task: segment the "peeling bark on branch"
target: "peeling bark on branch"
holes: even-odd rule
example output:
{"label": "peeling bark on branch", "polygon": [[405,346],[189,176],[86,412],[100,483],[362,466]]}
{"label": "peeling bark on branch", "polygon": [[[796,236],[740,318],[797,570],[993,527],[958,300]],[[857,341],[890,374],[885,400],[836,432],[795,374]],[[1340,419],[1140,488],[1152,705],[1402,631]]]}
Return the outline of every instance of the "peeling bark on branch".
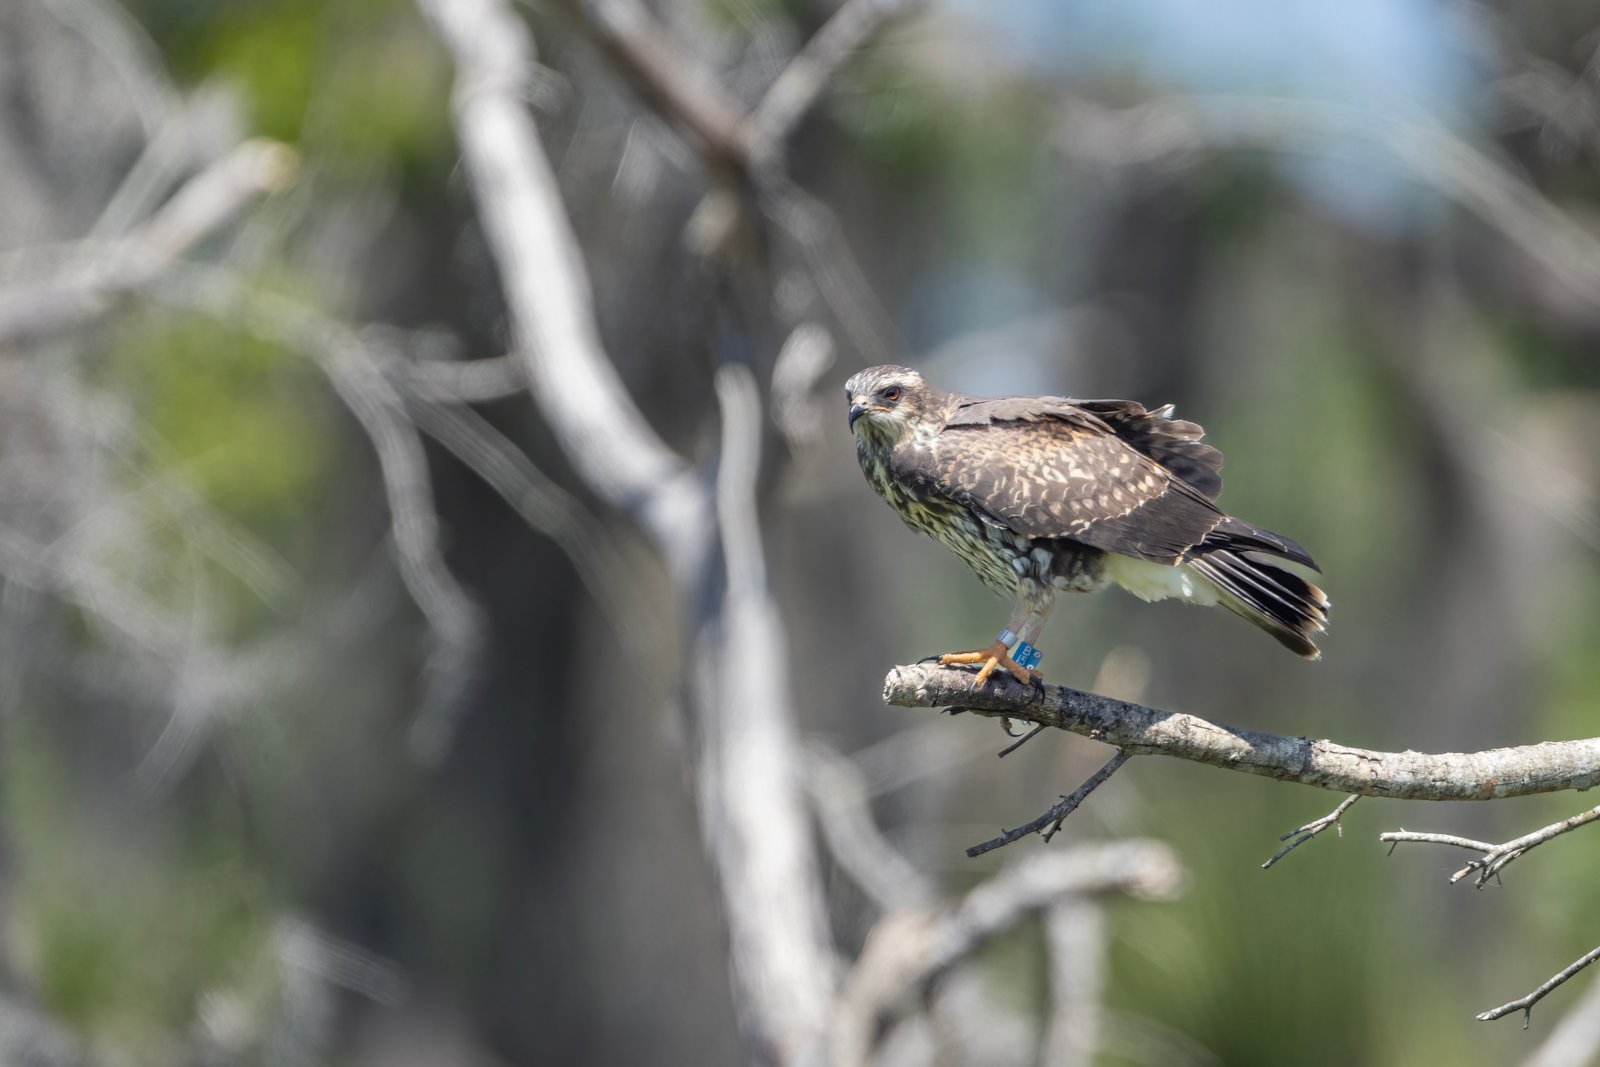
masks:
{"label": "peeling bark on branch", "polygon": [[1479,800],[1589,788],[1600,779],[1600,737],[1467,753],[1382,752],[1348,747],[1326,740],[1283,736],[1209,722],[1194,715],[1151,708],[1061,686],[1025,687],[1006,678],[975,690],[972,672],[923,664],[895,667],[885,679],[884,702],[894,706],[936,708],[957,706],[981,715],[1021,719],[1090,737],[1138,755],[1166,755],[1218,767],[1352,794],[1423,800]]}

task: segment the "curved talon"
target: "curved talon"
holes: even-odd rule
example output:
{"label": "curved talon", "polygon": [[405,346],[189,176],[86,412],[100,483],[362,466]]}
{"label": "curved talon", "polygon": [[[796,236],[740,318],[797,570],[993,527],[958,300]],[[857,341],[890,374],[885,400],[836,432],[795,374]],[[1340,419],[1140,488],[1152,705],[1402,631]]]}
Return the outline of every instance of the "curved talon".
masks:
{"label": "curved talon", "polygon": [[1021,666],[1010,657],[1008,647],[997,640],[985,649],[945,654],[938,658],[939,665],[946,665],[981,663],[981,667],[975,679],[974,687],[983,687],[997,667],[1002,667],[1023,685],[1031,685],[1037,680],[1043,681],[1039,671]]}

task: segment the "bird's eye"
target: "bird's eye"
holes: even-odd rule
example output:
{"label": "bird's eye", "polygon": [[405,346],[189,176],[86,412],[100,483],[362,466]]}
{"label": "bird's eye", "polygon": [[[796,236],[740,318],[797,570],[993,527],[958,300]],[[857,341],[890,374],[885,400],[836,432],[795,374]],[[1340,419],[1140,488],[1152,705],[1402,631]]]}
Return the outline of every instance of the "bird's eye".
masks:
{"label": "bird's eye", "polygon": [[895,402],[900,398],[902,390],[897,386],[890,386],[882,391],[880,395],[883,400],[891,403]]}

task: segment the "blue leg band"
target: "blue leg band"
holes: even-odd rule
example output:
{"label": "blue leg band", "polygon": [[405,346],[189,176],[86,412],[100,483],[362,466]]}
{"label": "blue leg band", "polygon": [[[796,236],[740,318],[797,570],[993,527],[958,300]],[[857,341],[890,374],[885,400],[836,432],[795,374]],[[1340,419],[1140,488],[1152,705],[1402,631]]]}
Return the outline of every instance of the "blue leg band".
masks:
{"label": "blue leg band", "polygon": [[1012,660],[1025,669],[1035,668],[1042,660],[1042,653],[1036,648],[1026,642],[1020,642],[1012,652]]}

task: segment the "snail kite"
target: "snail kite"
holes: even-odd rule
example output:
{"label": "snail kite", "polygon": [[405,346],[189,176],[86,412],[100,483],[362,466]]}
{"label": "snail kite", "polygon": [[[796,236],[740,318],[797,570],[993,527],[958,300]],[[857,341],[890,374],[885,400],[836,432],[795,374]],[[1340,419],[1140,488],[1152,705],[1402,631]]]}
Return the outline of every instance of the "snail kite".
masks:
{"label": "snail kite", "polygon": [[1151,410],[1131,401],[1025,397],[982,398],[938,391],[908,367],[879,366],[856,373],[845,386],[859,460],[870,483],[910,527],[931,535],[963,559],[991,590],[1015,598],[1016,608],[1006,628],[989,648],[940,656],[940,663],[980,663],[978,686],[1000,665],[1024,683],[1038,677],[1036,641],[1058,591],[1095,591],[1113,582],[1148,602],[1173,597],[1195,604],[1223,606],[1261,628],[1302,657],[1319,658],[1313,637],[1325,629],[1329,602],[1321,589],[1268,560],[1281,558],[1317,570],[1312,558],[1295,542],[1225,514],[1213,503],[1221,488],[1221,452],[1201,442],[1202,427],[1173,417],[1171,405]]}

